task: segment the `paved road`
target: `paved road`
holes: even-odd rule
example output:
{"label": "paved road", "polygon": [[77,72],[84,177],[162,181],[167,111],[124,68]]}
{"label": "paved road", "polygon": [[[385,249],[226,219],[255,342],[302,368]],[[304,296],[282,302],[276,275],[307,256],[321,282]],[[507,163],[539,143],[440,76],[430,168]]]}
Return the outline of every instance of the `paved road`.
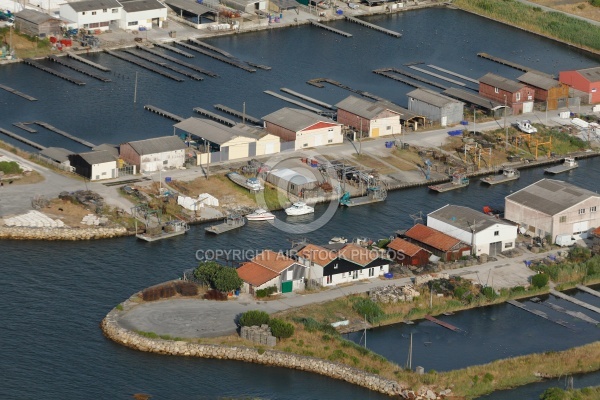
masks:
{"label": "paved road", "polygon": [[[214,337],[234,333],[237,328],[236,321],[238,316],[245,311],[258,309],[270,313],[327,301],[352,294],[367,292],[375,287],[386,285],[404,285],[411,282],[410,277],[391,280],[376,279],[372,281],[361,281],[349,286],[336,287],[316,293],[306,295],[293,293],[282,295],[277,300],[265,301],[258,301],[245,294],[241,295],[239,299],[224,302],[192,299],[175,299],[144,303],[134,306],[127,311],[123,312],[119,324],[127,329],[149,332],[176,337]],[[560,250],[556,250],[542,254],[534,254],[524,249],[524,254],[514,258],[501,257],[497,260],[485,264],[444,271],[452,275],[458,275],[498,289],[520,285],[527,285],[529,277],[534,274],[525,265],[524,260],[541,259],[551,254],[555,255]]]}

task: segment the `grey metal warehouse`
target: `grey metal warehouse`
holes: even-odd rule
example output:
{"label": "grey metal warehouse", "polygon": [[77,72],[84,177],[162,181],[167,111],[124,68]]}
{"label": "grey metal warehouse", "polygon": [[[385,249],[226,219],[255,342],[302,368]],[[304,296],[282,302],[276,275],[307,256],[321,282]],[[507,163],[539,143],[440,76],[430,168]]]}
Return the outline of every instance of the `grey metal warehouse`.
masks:
{"label": "grey metal warehouse", "polygon": [[62,21],[47,14],[34,10],[26,9],[14,15],[15,17],[15,27],[21,32],[31,36],[37,36],[41,38],[49,36],[58,35],[61,31],[61,27]]}

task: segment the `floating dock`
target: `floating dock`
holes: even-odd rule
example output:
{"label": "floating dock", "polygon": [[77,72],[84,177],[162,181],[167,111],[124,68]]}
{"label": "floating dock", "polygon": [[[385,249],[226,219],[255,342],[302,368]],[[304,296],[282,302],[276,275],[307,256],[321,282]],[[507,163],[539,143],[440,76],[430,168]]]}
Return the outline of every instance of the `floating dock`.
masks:
{"label": "floating dock", "polygon": [[34,129],[28,126],[29,124],[33,124],[31,123],[15,122],[17,123],[13,123],[13,125],[30,133],[37,133],[37,130]]}
{"label": "floating dock", "polygon": [[584,302],[577,299],[571,296],[569,296],[561,292],[557,291],[553,289],[550,289],[550,293],[555,296],[563,299],[573,303],[577,305],[600,314],[600,308]]}
{"label": "floating dock", "polygon": [[39,126],[43,127],[60,135],[79,143],[87,147],[91,148],[96,147],[96,145],[90,142],[72,135],[55,127],[52,125],[42,121],[34,121],[33,123]]}
{"label": "floating dock", "polygon": [[229,114],[235,116],[239,118],[244,122],[250,122],[256,125],[262,125],[262,120],[256,118],[244,113],[220,104],[213,105],[216,109]]}
{"label": "floating dock", "polygon": [[125,52],[146,61],[162,67],[173,71],[188,77],[194,80],[200,81],[204,80],[204,78],[194,73],[188,72],[188,71],[167,63],[158,59],[146,56],[138,53],[133,50],[127,50],[126,48]]}
{"label": "floating dock", "polygon": [[8,92],[28,100],[31,101],[37,101],[37,98],[35,98],[7,86],[3,85],[0,84],[0,89],[2,89]]}
{"label": "floating dock", "polygon": [[145,51],[158,57],[160,57],[172,62],[188,68],[196,71],[208,76],[213,77],[217,77],[218,75],[210,71],[204,69],[193,64],[188,63],[180,60],[174,57],[167,55],[145,46],[137,45],[138,49]]}
{"label": "floating dock", "polygon": [[69,68],[103,82],[109,82],[112,80],[106,77],[101,76],[84,68],[82,68],[74,64],[65,61],[59,57],[52,55],[48,55],[47,59]]}
{"label": "floating dock", "polygon": [[378,69],[373,71],[374,73],[386,76],[387,78],[391,76],[382,74],[382,72],[387,73],[393,72],[398,74],[403,75],[412,79],[444,90],[448,89],[448,86],[441,84],[411,73],[407,71],[401,69],[395,68],[384,68]]}
{"label": "floating dock", "polygon": [[462,330],[461,329],[455,326],[440,320],[430,315],[426,315],[424,318],[441,326],[455,332],[459,332]]}
{"label": "floating dock", "polygon": [[490,55],[491,54],[480,52],[482,53],[477,53],[477,56],[497,63],[508,66],[521,71],[526,72],[535,72],[538,74],[550,77],[552,77],[551,75],[522,65],[517,63],[512,62],[501,58]]}
{"label": "floating dock", "polygon": [[320,28],[324,29],[336,34],[347,37],[352,37],[353,35],[351,34],[337,29],[324,24],[322,24],[313,19],[309,19],[308,21],[313,25]]}
{"label": "floating dock", "polygon": [[273,68],[271,67],[266,65],[254,63],[255,62],[249,62],[247,61],[246,63],[251,66],[257,68],[264,70],[270,70]]}
{"label": "floating dock", "polygon": [[597,297],[600,297],[600,292],[599,292],[588,287],[583,285],[577,284],[576,287],[580,290],[589,293],[587,294],[591,294]]}
{"label": "floating dock", "polygon": [[131,63],[168,78],[174,80],[178,82],[182,82],[185,80],[181,78],[168,73],[152,66],[138,61],[138,60],[110,50],[103,50],[108,54],[120,59]]}
{"label": "floating dock", "polygon": [[346,15],[345,14],[345,19],[351,22],[353,22],[358,24],[378,31],[398,38],[402,37],[402,34],[398,32],[387,29],[374,24],[369,23],[360,19]]}
{"label": "floating dock", "polygon": [[507,300],[506,302],[509,304],[519,308],[523,310],[533,314],[562,326],[569,328],[572,328],[564,321],[555,319],[550,317],[545,313],[541,311],[528,308],[527,306],[517,301],[513,300]]}
{"label": "floating dock", "polygon": [[337,108],[332,105],[319,100],[302,94],[287,88],[280,88],[281,91],[287,93],[304,100],[320,106],[329,109],[334,110]]}
{"label": "floating dock", "polygon": [[465,76],[449,70],[430,64],[426,65],[429,67],[445,73],[473,83],[478,84],[479,84],[479,81],[475,79]]}
{"label": "floating dock", "polygon": [[244,70],[248,72],[256,72],[256,69],[252,68],[241,62],[233,59],[228,58],[219,54],[212,53],[202,48],[197,46],[193,46],[182,42],[176,42],[177,44],[182,46],[188,49],[195,51],[223,62]]}
{"label": "floating dock", "polygon": [[30,146],[39,150],[43,150],[47,148],[37,143],[23,137],[5,129],[1,128],[0,129],[0,133],[2,133],[18,141]]}
{"label": "floating dock", "polygon": [[373,72],[376,74],[386,77],[405,84],[416,88],[422,89],[426,89],[426,87],[415,82],[408,80],[401,76],[395,75],[389,72],[380,70],[374,70]]}
{"label": "floating dock", "polygon": [[173,46],[167,45],[163,43],[160,43],[156,42],[158,43],[153,43],[153,45],[164,49],[170,51],[188,58],[194,58],[194,55],[183,51]]}
{"label": "floating dock", "polygon": [[224,223],[207,227],[205,230],[208,233],[219,234],[236,229],[243,227],[246,223],[244,217],[238,216],[240,217],[228,217]]}
{"label": "floating dock", "polygon": [[278,98],[285,101],[306,109],[313,112],[317,113],[321,113],[323,111],[319,109],[306,104],[301,102],[268,90],[265,90],[264,93]]}
{"label": "floating dock", "polygon": [[199,46],[211,51],[218,53],[228,58],[235,59],[236,59],[236,57],[229,53],[223,50],[196,39],[188,39],[188,41]]}
{"label": "floating dock", "polygon": [[198,113],[213,120],[228,126],[233,126],[237,124],[237,122],[209,111],[205,109],[198,107],[197,107],[193,109],[193,110]]}
{"label": "floating dock", "polygon": [[145,104],[144,109],[152,112],[157,114],[175,121],[180,122],[184,120],[184,118],[175,114],[166,111],[154,106],[150,105],[146,105]]}
{"label": "floating dock", "polygon": [[315,78],[306,82],[309,84],[319,88],[324,88],[324,82],[360,95],[364,97],[370,98],[377,101],[387,101],[387,99],[381,97],[371,93],[364,91],[352,88],[337,81],[327,78]]}
{"label": "floating dock", "polygon": [[107,72],[112,71],[108,68],[99,64],[93,62],[89,60],[70,52],[66,52],[67,56],[75,60],[88,65],[94,68],[98,69],[102,71]]}
{"label": "floating dock", "polygon": [[407,67],[409,68],[434,77],[439,79],[444,80],[457,85],[465,87],[466,85],[465,83],[446,77],[419,67],[415,66],[411,66]]}
{"label": "floating dock", "polygon": [[592,324],[596,325],[600,324],[600,321],[598,321],[588,316],[581,312],[568,310],[562,307],[547,301],[543,303],[543,304],[558,312],[564,313],[571,316]]}
{"label": "floating dock", "polygon": [[45,67],[36,61],[29,59],[24,59],[23,62],[28,65],[32,66],[46,72],[56,76],[67,81],[75,84],[79,86],[82,86],[86,84],[85,82],[72,77],[66,74],[64,74],[53,69]]}

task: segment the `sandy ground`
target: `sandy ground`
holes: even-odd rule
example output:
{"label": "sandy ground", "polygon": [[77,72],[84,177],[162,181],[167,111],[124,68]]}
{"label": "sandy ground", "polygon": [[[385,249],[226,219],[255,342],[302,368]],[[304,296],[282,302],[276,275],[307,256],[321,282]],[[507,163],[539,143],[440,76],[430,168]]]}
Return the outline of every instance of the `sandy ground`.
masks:
{"label": "sandy ground", "polygon": [[596,21],[600,21],[600,7],[593,7],[588,1],[566,0],[529,0],[530,2],[572,14],[591,19]]}

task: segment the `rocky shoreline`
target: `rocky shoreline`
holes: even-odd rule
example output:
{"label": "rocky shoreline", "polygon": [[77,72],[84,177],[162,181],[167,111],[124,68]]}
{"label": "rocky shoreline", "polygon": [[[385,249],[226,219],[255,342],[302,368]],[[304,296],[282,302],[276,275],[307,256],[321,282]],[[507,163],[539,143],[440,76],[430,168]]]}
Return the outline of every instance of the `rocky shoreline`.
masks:
{"label": "rocky shoreline", "polygon": [[42,228],[20,227],[12,227],[0,226],[0,239],[23,240],[71,241],[102,239],[113,238],[132,235],[135,233],[129,231],[124,227],[101,227],[79,228]]}

